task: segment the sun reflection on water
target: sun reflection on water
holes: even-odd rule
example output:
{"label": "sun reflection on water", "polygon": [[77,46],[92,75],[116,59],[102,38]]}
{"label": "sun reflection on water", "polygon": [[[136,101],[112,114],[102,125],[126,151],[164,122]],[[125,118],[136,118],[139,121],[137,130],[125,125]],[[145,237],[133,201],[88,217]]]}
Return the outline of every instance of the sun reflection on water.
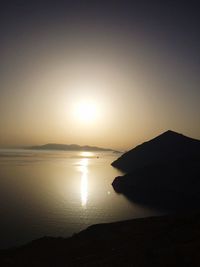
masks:
{"label": "sun reflection on water", "polygon": [[81,157],[85,158],[89,158],[94,157],[94,153],[89,151],[81,151],[80,154]]}
{"label": "sun reflection on water", "polygon": [[88,197],[88,158],[83,158],[82,160],[81,158],[80,165],[80,170],[82,175],[81,176],[81,203],[82,207],[85,207],[86,208]]}

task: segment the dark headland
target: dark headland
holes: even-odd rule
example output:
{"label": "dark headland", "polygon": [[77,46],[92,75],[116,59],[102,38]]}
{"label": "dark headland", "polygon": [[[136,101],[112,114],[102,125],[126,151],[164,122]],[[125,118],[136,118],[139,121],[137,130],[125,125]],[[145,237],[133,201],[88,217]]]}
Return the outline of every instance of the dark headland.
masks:
{"label": "dark headland", "polygon": [[113,166],[122,170],[127,173],[125,175],[116,177],[112,184],[116,192],[124,194],[128,198],[133,201],[151,207],[165,211],[176,211],[190,209],[199,209],[200,205],[200,141],[172,131],[168,131],[153,139],[136,147],[124,154],[112,163]]}
{"label": "dark headland", "polygon": [[113,186],[116,191],[125,195],[132,201],[167,211],[173,211],[173,214],[148,218],[144,218],[120,222],[95,225],[91,226],[85,230],[68,238],[60,238],[46,237],[33,241],[26,245],[20,247],[0,251],[0,266],[114,266],[132,266],[139,267],[172,266],[193,267],[200,266],[200,156],[200,141],[185,136],[171,131],[167,131],[161,135],[131,150],[111,164],[127,173],[124,176],[118,177],[113,181]]}
{"label": "dark headland", "polygon": [[126,172],[130,172],[137,169],[150,166],[157,164],[170,163],[175,162],[186,159],[189,160],[191,159],[191,156],[200,156],[200,141],[183,135],[170,130],[168,130],[160,135],[142,144],[137,146],[129,151],[123,154],[122,156],[112,163],[112,167],[113,166]]}

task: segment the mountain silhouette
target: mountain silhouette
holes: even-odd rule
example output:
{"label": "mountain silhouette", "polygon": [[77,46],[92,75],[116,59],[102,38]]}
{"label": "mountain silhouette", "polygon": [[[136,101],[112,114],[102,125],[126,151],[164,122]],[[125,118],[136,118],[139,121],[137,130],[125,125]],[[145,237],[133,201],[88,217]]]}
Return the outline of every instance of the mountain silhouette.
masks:
{"label": "mountain silhouette", "polygon": [[112,184],[116,192],[122,193],[131,200],[155,208],[163,210],[179,210],[189,208],[195,209],[200,207],[200,141],[193,139],[172,131],[168,131],[155,138],[131,150],[112,163],[112,165],[128,173],[123,176],[116,177]]}
{"label": "mountain silhouette", "polygon": [[194,157],[200,154],[200,141],[183,135],[170,130],[169,130],[151,140],[142,144],[137,146],[124,154],[122,156],[112,163],[112,167],[113,166],[126,172],[129,172],[138,168],[149,166],[153,164],[159,164],[166,163],[175,162],[186,159],[189,157]]}
{"label": "mountain silhouette", "polygon": [[87,146],[89,145],[82,146],[75,144],[69,144],[71,145],[65,144],[60,144],[51,143],[42,145],[36,146],[25,147],[29,149],[40,150],[55,150],[72,151],[106,151],[119,152],[108,148],[102,148],[94,146]]}

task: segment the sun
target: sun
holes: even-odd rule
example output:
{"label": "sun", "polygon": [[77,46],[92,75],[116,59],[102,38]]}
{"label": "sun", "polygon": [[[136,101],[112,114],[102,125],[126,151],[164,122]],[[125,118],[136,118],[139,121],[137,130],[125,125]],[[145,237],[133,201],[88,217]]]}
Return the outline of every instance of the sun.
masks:
{"label": "sun", "polygon": [[88,123],[93,122],[97,119],[98,111],[97,104],[95,102],[89,101],[81,101],[75,105],[75,115],[78,120],[84,123]]}

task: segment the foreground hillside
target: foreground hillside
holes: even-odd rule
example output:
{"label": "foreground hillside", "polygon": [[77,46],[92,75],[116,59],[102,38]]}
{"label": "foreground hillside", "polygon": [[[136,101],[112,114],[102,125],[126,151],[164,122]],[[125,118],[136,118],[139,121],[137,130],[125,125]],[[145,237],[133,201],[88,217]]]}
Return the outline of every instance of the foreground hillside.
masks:
{"label": "foreground hillside", "polygon": [[46,237],[32,242],[22,247],[16,249],[1,251],[0,256],[0,266],[132,266],[139,267],[148,266],[200,266],[200,214],[190,214],[183,216],[166,216],[147,218],[107,224],[94,225],[70,238],[54,238]]}

